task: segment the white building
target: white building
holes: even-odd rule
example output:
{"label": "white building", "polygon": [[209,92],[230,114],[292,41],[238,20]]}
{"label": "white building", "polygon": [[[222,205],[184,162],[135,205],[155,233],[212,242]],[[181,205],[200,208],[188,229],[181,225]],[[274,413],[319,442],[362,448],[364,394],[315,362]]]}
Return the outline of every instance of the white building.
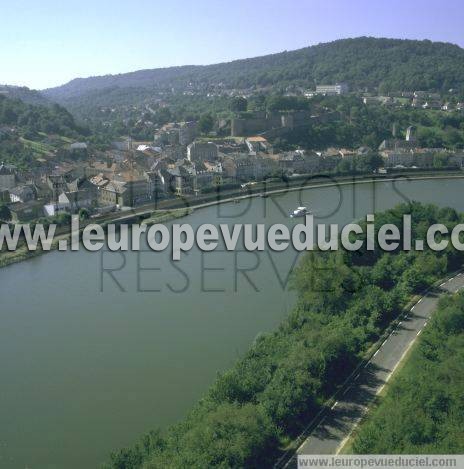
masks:
{"label": "white building", "polygon": [[86,143],[84,142],[75,142],[71,144],[70,144],[69,148],[71,149],[69,150],[85,150],[88,148]]}
{"label": "white building", "polygon": [[316,93],[318,94],[331,95],[339,95],[348,93],[349,89],[348,85],[345,83],[338,83],[334,85],[317,85],[316,88]]}

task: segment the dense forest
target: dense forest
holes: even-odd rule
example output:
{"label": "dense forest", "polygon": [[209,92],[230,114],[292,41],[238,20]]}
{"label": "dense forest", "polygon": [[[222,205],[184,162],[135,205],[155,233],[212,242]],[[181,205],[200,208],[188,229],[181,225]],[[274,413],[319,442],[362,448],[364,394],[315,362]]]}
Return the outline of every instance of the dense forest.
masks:
{"label": "dense forest", "polygon": [[297,85],[312,88],[317,84],[345,81],[354,89],[379,89],[382,93],[401,90],[425,90],[446,91],[453,88],[459,93],[464,93],[463,77],[464,73],[464,50],[456,45],[436,42],[363,37],[352,39],[345,39],[290,51],[259,57],[206,66],[188,66],[138,71],[130,73],[75,79],[66,84],[43,92],[46,97],[74,109],[83,101],[89,101],[91,96],[97,97],[99,105],[109,106],[140,103],[158,91],[180,91],[192,89],[206,91],[210,89],[264,87],[282,87]]}
{"label": "dense forest", "polygon": [[[420,291],[463,262],[462,253],[450,249],[440,252],[395,251],[385,254],[378,248],[373,251],[354,252],[332,251],[309,252],[301,260],[292,281],[298,296],[298,304],[275,332],[261,335],[248,352],[229,370],[221,374],[203,398],[183,421],[164,432],[154,431],[146,435],[134,446],[115,452],[105,467],[114,469],[197,467],[249,468],[269,466],[288,444],[314,416],[360,361],[369,347],[401,312],[411,295]],[[375,229],[386,223],[393,223],[402,229],[402,215],[411,213],[413,222],[413,238],[424,238],[429,224],[440,222],[449,225],[464,221],[464,217],[452,210],[412,202],[376,215]]]}
{"label": "dense forest", "polygon": [[442,299],[439,309],[425,329],[405,366],[391,384],[379,406],[370,413],[367,420],[361,427],[354,440],[352,450],[359,454],[462,454],[464,450],[464,408],[463,404],[464,382],[464,293]]}
{"label": "dense forest", "polygon": [[35,133],[39,132],[52,133],[73,137],[78,135],[84,130],[76,124],[72,115],[64,108],[56,104],[49,107],[38,105],[31,105],[26,103],[21,99],[11,99],[4,96],[0,95],[0,126],[5,126],[18,127],[27,132]]}
{"label": "dense forest", "polygon": [[0,85],[0,95],[13,99],[19,99],[25,103],[28,104],[46,106],[51,106],[53,103],[46,98],[41,92],[24,87],[14,86]]}
{"label": "dense forest", "polygon": [[393,90],[407,89],[444,90],[455,87],[462,87],[462,75],[464,64],[464,50],[455,45],[428,41],[421,41],[362,37],[353,39],[345,39],[288,52],[206,66],[189,66],[137,71],[125,74],[76,79],[63,86],[46,90],[45,95],[62,98],[80,95],[92,90],[108,88],[109,86],[151,88],[161,85],[170,86],[186,86],[190,83],[204,85],[221,83],[229,87],[245,88],[253,86],[261,86],[285,84],[297,81],[311,85],[315,83],[345,81],[355,88],[383,86]]}

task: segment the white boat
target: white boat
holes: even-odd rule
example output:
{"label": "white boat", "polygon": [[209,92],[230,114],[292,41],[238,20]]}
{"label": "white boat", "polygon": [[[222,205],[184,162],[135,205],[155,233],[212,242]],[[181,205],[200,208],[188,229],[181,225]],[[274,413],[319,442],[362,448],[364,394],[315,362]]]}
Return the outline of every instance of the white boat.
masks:
{"label": "white boat", "polygon": [[290,217],[294,218],[299,217],[303,217],[310,213],[310,211],[306,208],[308,207],[297,207],[297,209],[293,210],[293,211],[290,215]]}

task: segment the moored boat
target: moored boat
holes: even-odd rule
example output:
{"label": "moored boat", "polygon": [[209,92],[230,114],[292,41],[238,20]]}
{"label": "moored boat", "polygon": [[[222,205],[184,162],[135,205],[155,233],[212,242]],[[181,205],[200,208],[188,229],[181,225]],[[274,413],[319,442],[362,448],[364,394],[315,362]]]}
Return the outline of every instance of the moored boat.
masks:
{"label": "moored boat", "polygon": [[303,217],[310,213],[307,207],[297,207],[297,209],[293,210],[293,211],[290,215],[290,217],[294,218],[299,217]]}

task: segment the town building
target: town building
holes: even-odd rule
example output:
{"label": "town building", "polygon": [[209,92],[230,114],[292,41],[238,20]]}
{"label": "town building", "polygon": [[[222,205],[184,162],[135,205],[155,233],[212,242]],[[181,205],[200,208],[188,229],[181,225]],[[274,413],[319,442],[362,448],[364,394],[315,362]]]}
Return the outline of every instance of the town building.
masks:
{"label": "town building", "polygon": [[68,184],[69,178],[65,175],[60,174],[56,175],[52,174],[48,175],[46,181],[48,186],[52,193],[52,200],[57,201],[60,194],[68,189],[67,182]]}
{"label": "town building", "polygon": [[334,85],[317,85],[316,88],[316,94],[331,95],[340,95],[348,93],[349,89],[348,85],[345,83],[338,83]]}
{"label": "town building", "polygon": [[179,145],[187,145],[194,141],[194,140],[197,135],[197,123],[194,121],[190,121],[188,122],[184,122],[180,124],[179,133]]}
{"label": "town building", "polygon": [[269,143],[265,137],[261,136],[253,136],[245,139],[245,142],[251,154],[255,154],[259,152],[263,152],[268,151],[269,147]]}
{"label": "town building", "polygon": [[363,97],[363,103],[366,105],[377,105],[381,104],[379,97],[375,96],[365,96],[367,97]]}
{"label": "town building", "polygon": [[322,169],[323,158],[315,152],[311,151],[307,152],[300,150],[274,155],[271,156],[278,164],[280,172],[286,174],[306,174],[318,172]]}
{"label": "town building", "polygon": [[416,145],[415,140],[405,140],[394,138],[383,140],[380,144],[378,150],[381,151],[396,150],[394,151],[404,150],[408,150],[413,149]]}
{"label": "town building", "polygon": [[236,117],[231,120],[231,136],[240,136],[255,135],[274,128],[280,128],[282,124],[281,114],[277,112],[271,112],[257,111],[252,113],[248,113],[246,117]]}
{"label": "town building", "polygon": [[57,201],[52,203],[47,204],[43,206],[44,211],[47,216],[55,216],[61,213],[77,213],[82,208],[93,208],[94,202],[93,194],[87,190],[78,190],[76,191],[70,191],[60,194]]}
{"label": "town building", "polygon": [[123,183],[108,182],[105,186],[100,188],[98,192],[98,203],[100,207],[114,207],[118,206],[120,207],[124,206],[123,194],[125,189]]}
{"label": "town building", "polygon": [[76,191],[68,192],[64,192],[59,196],[58,203],[60,205],[68,212],[73,213],[77,212],[80,208],[90,208],[93,202],[93,198],[91,192],[87,190],[78,190]]}
{"label": "town building", "polygon": [[196,185],[195,179],[196,173],[193,165],[176,165],[175,167],[167,169],[167,176],[169,192],[175,193],[177,195],[181,195],[193,193],[195,189]]}
{"label": "town building", "polygon": [[36,198],[36,194],[32,186],[28,185],[21,185],[9,190],[10,197],[10,201],[14,203],[16,202],[23,203],[28,202]]}
{"label": "town building", "polygon": [[213,161],[218,158],[218,147],[212,142],[192,142],[187,147],[187,159],[192,162],[195,161],[205,161],[203,160]]}
{"label": "town building", "polygon": [[102,189],[104,191],[109,191],[108,186],[113,186],[117,194],[118,205],[131,207],[149,202],[153,199],[153,188],[150,180],[145,173],[140,173],[136,171],[127,171],[115,175],[114,180]]}
{"label": "town building", "polygon": [[398,166],[409,167],[413,165],[415,160],[414,156],[414,152],[410,150],[398,149],[400,150],[387,150],[380,153],[384,161],[385,167],[393,168]]}
{"label": "town building", "polygon": [[263,158],[254,156],[250,156],[246,154],[237,154],[233,155],[228,155],[224,160],[222,164],[225,176],[238,181],[260,180],[279,170],[278,162],[272,158]]}
{"label": "town building", "polygon": [[16,177],[14,171],[9,167],[7,165],[1,164],[0,167],[0,190],[6,190],[14,188],[16,184]]}

